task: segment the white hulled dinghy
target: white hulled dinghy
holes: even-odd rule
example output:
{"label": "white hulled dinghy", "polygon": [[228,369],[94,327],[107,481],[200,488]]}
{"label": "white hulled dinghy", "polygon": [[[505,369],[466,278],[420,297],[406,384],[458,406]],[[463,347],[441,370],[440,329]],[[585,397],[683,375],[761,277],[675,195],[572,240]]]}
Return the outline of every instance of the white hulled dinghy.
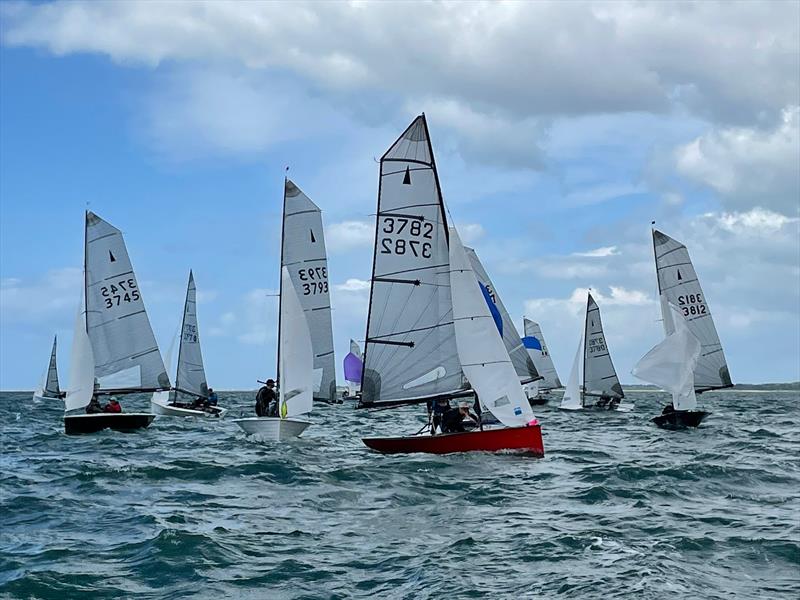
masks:
{"label": "white hulled dinghy", "polygon": [[321,209],[290,180],[285,179],[281,258],[281,266],[288,269],[306,316],[311,337],[314,356],[313,395],[315,401],[329,403],[340,403],[336,390],[335,367],[327,259]]}
{"label": "white hulled dinghy", "polygon": [[[481,404],[493,413],[506,427],[435,435],[423,434],[399,437],[362,439],[366,446],[384,453],[441,453],[475,451],[521,450],[540,456],[544,453],[540,428],[533,416],[472,266],[454,230],[449,230],[425,117],[420,115],[413,122],[381,158],[374,258],[359,408],[378,409],[479,395]],[[453,302],[456,290],[465,297]],[[466,379],[475,379],[472,391]]]}
{"label": "white hulled dinghy", "polygon": [[222,418],[228,410],[221,407],[208,405],[209,395],[202,354],[196,307],[196,286],[192,272],[190,269],[180,334],[176,375],[174,387],[170,391],[155,392],[151,400],[151,409],[155,414],[165,416]]}
{"label": "white hulled dinghy", "polygon": [[76,321],[72,350],[69,387],[65,400],[65,430],[68,434],[91,433],[108,428],[124,431],[146,428],[155,417],[150,413],[82,413],[94,395],[120,395],[168,390],[170,383],[147,314],[121,231],[87,210],[85,228],[84,303]]}
{"label": "white hulled dinghy", "polygon": [[33,395],[33,400],[48,400],[61,399],[65,397],[65,393],[60,390],[58,378],[57,365],[57,336],[54,336],[54,339],[48,368],[38,389]]}
{"label": "white hulled dinghy", "polygon": [[603,330],[599,308],[590,292],[588,295],[584,330],[576,354],[560,408],[567,410],[591,409],[629,411],[633,408],[633,404],[620,402],[625,396],[613,365]]}
{"label": "white hulled dinghy", "polygon": [[[687,249],[684,245],[654,228],[652,232],[659,296],[666,339],[640,361],[633,375],[661,386],[673,394],[673,402],[665,407],[663,413],[652,420],[659,426],[669,428],[697,427],[709,413],[697,409],[696,395],[707,391],[732,387],[732,383],[721,343],[709,308]],[[683,340],[682,322],[700,345],[698,356],[694,359],[690,341],[684,341],[679,355],[670,356],[656,350],[663,344],[674,345]],[[664,381],[653,369],[658,364],[679,363],[673,374],[674,381]],[[682,387],[682,372],[690,366],[693,373],[692,393]],[[675,319],[676,309],[682,319]],[[651,378],[659,377],[658,383]]]}
{"label": "white hulled dinghy", "polygon": [[314,360],[310,330],[299,296],[287,267],[283,267],[282,271],[279,314],[278,367],[278,389],[279,417],[259,417],[241,418],[232,420],[248,435],[256,435],[262,439],[272,441],[278,441],[297,437],[311,424],[308,420],[300,418],[313,410],[313,382]]}
{"label": "white hulled dinghy", "polygon": [[535,381],[526,386],[526,393],[532,405],[542,405],[548,402],[552,390],[563,387],[556,370],[545,341],[540,325],[530,319],[523,317],[524,336],[522,341],[537,370],[543,379],[539,381]]}

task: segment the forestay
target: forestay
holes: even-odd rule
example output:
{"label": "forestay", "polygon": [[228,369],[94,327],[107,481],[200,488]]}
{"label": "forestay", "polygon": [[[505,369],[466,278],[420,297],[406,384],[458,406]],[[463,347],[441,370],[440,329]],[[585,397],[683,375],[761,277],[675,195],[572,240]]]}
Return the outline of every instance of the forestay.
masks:
{"label": "forestay", "polygon": [[87,330],[95,359],[95,374],[103,390],[151,391],[170,388],[170,383],[144,305],[140,291],[121,232],[93,213],[86,212],[86,252],[85,261],[87,320]]}
{"label": "forestay", "polygon": [[543,381],[539,385],[539,389],[551,389],[563,387],[558,376],[541,330],[539,324],[529,319],[524,318],[524,332],[525,336],[522,340],[535,366],[538,373],[543,377]]}
{"label": "forestay", "polygon": [[287,267],[282,267],[280,321],[280,335],[279,340],[280,350],[279,373],[280,415],[284,418],[306,414],[313,409],[313,354],[311,337],[305,313]]}
{"label": "forestay", "polygon": [[540,374],[525,348],[512,320],[492,282],[474,250],[470,248],[464,247],[478,281],[484,290],[484,295],[488,295],[489,299],[496,307],[502,321],[502,339],[517,374],[524,383],[540,378]]}
{"label": "forestay", "polygon": [[584,395],[623,398],[624,394],[611,360],[601,321],[599,308],[590,293],[588,296],[584,338]]}
{"label": "forestay", "polygon": [[57,397],[60,393],[57,369],[57,337],[54,337],[54,340],[50,359],[45,384],[43,390],[46,396]]}
{"label": "forestay", "polygon": [[327,259],[321,213],[320,209],[288,178],[285,183],[282,247],[282,265],[288,268],[304,310],[311,335],[314,358],[314,397],[331,402],[336,396],[335,369]]}
{"label": "forestay", "polygon": [[505,345],[498,331],[472,266],[455,228],[451,227],[449,244],[451,286],[453,302],[453,311],[458,354],[463,371],[483,406],[490,411],[505,425],[511,427],[524,426],[534,418],[526,396],[518,379]]}
{"label": "forestay", "polygon": [[428,397],[453,394],[463,390],[463,375],[459,363],[453,326],[449,268],[447,224],[425,118],[420,115],[381,158],[376,234],[362,384],[362,406],[421,401]]}
{"label": "forestay", "polygon": [[701,343],[701,349],[694,375],[694,386],[697,391],[719,388],[731,387],[732,383],[720,340],[708,305],[685,245],[658,231],[653,229],[653,238],[659,293],[665,297],[668,302],[676,306],[686,319],[688,328]]}
{"label": "forestay", "polygon": [[202,355],[196,309],[196,288],[192,271],[190,271],[185,302],[178,355],[178,364],[175,384],[175,388],[179,391],[204,398],[208,398],[208,390]]}

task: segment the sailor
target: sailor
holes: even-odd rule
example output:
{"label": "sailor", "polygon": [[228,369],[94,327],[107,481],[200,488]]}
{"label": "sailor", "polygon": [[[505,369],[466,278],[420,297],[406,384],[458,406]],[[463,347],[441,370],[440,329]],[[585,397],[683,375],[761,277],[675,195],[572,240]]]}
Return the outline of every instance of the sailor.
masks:
{"label": "sailor", "polygon": [[111,396],[108,404],[103,408],[103,412],[110,413],[121,413],[122,409],[116,397]]}
{"label": "sailor", "polygon": [[435,435],[437,426],[441,429],[442,416],[451,408],[449,401],[445,398],[441,398],[429,401],[428,406],[429,420],[432,416],[431,429],[431,435]]}
{"label": "sailor", "polygon": [[214,392],[213,388],[209,388],[208,393],[208,397],[207,401],[208,405],[213,407],[217,406],[218,402],[218,397],[216,393],[217,392]]}
{"label": "sailor", "polygon": [[669,404],[665,406],[662,412],[662,415],[670,414],[671,413],[676,412],[672,403],[669,403]]}
{"label": "sailor", "polygon": [[102,407],[99,402],[97,395],[93,395],[90,401],[85,410],[86,414],[93,414],[100,413],[104,412]]}
{"label": "sailor", "polygon": [[256,401],[256,413],[258,417],[272,417],[277,416],[277,397],[275,391],[274,392],[275,383],[273,379],[267,379],[266,384],[258,390]]}
{"label": "sailor", "polygon": [[443,433],[447,433],[464,432],[463,420],[468,419],[473,420],[477,425],[479,422],[478,417],[471,413],[469,402],[461,402],[458,408],[452,408],[443,414],[441,428]]}

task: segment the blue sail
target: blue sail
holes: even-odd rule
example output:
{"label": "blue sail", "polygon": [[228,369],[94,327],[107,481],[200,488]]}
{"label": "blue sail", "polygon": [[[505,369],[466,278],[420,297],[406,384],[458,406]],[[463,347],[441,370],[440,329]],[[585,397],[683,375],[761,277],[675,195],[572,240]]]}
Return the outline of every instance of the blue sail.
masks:
{"label": "blue sail", "polygon": [[534,349],[542,351],[542,347],[540,341],[536,337],[532,336],[527,336],[522,338],[523,345],[527,349]]}
{"label": "blue sail", "polygon": [[503,334],[503,323],[502,318],[487,288],[479,282],[479,286],[483,294],[485,301],[486,301],[499,333],[502,338]]}

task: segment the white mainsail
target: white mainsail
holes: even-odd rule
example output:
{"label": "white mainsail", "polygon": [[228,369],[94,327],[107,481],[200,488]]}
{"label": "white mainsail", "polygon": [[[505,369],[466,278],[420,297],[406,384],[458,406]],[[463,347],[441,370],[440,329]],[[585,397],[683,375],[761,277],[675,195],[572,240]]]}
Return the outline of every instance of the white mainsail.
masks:
{"label": "white mainsail", "polygon": [[540,374],[531,358],[526,350],[513,322],[489,276],[473,248],[464,247],[476,277],[484,295],[488,297],[495,307],[501,319],[502,337],[504,344],[517,374],[524,383],[540,378]]}
{"label": "white mainsail", "polygon": [[313,368],[314,360],[311,336],[306,315],[288,269],[285,265],[282,269],[281,290],[279,344],[280,348],[279,371],[279,396],[281,417],[286,418],[306,414],[313,409]]}
{"label": "white mainsail", "polygon": [[585,325],[583,371],[584,369],[583,390],[583,395],[623,398],[624,394],[611,360],[602,325],[599,308],[589,292],[587,302],[587,308]]}
{"label": "white mainsail", "polygon": [[539,389],[545,390],[563,387],[559,378],[545,341],[541,328],[539,324],[527,318],[523,318],[524,330],[524,336],[523,341],[538,373],[544,378],[539,384]]}
{"label": "white mainsail", "polygon": [[57,336],[54,336],[53,344],[47,374],[43,388],[43,391],[46,396],[55,397],[59,396],[60,392],[57,369],[57,361],[56,357],[57,353]]}
{"label": "white mainsail", "polygon": [[140,291],[121,232],[93,213],[86,211],[85,286],[87,332],[91,343],[95,364],[95,374],[102,390],[151,391],[170,388],[170,383],[144,305]]}
{"label": "white mainsail", "polygon": [[561,403],[561,408],[571,410],[576,410],[581,409],[583,405],[580,387],[580,366],[583,353],[583,335],[582,333],[575,355],[569,377]]}
{"label": "white mainsail", "polygon": [[697,391],[730,387],[732,383],[721,343],[705,296],[702,290],[687,249],[683,244],[659,231],[652,230],[659,294],[676,307],[684,316],[689,329],[701,343],[701,351],[694,374],[694,386]]}
{"label": "white mainsail", "polygon": [[175,387],[177,391],[204,398],[208,398],[208,390],[202,355],[196,309],[196,287],[192,271],[190,270],[183,315],[180,339]]}
{"label": "white mainsail", "polygon": [[414,120],[381,159],[375,247],[362,381],[362,406],[421,401],[428,397],[453,394],[464,390],[463,374],[459,362],[453,325],[450,283],[447,222],[425,118],[423,114]]}
{"label": "white mainsail", "polygon": [[638,378],[661,387],[671,393],[675,410],[694,410],[697,406],[694,385],[694,372],[701,350],[701,343],[690,330],[682,313],[678,308],[671,304],[666,307],[665,321],[668,316],[673,324],[673,330],[667,334],[663,340],[642,357],[632,370],[632,374]]}
{"label": "white mainsail", "polygon": [[461,367],[483,406],[490,411],[506,426],[513,427],[526,425],[534,418],[527,398],[518,379],[505,345],[499,333],[472,266],[455,228],[451,226],[449,233],[450,274],[455,335]]}
{"label": "white mainsail", "polygon": [[76,316],[71,349],[68,387],[65,398],[65,412],[83,408],[88,405],[94,392],[95,370],[95,363],[91,343],[86,331],[86,327],[83,298]]}
{"label": "white mainsail", "polygon": [[314,358],[314,397],[330,402],[336,399],[335,367],[327,259],[321,211],[292,181],[287,179],[285,183],[281,266],[288,268],[304,310],[311,335]]}

